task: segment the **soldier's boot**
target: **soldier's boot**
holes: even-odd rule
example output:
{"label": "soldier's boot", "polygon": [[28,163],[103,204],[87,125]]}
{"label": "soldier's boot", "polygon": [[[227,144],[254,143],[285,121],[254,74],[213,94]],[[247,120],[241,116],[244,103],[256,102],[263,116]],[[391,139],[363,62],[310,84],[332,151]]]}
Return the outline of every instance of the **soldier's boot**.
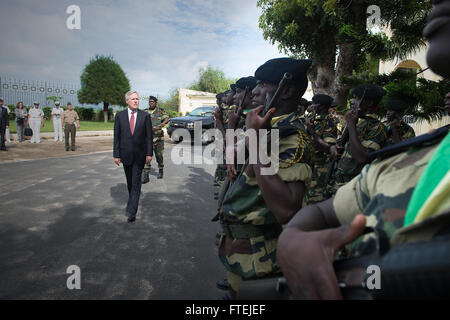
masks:
{"label": "soldier's boot", "polygon": [[149,182],[150,181],[149,176],[149,172],[150,171],[144,170],[142,176],[142,184],[145,184]]}
{"label": "soldier's boot", "polygon": [[163,170],[161,167],[159,170],[159,174],[157,178],[158,179],[162,179],[163,177]]}

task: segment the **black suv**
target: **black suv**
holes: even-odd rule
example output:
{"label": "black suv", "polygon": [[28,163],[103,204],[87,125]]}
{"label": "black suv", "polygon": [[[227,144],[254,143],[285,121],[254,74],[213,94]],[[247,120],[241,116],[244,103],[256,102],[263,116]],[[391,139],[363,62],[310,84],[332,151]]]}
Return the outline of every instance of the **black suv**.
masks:
{"label": "black suv", "polygon": [[194,122],[201,121],[202,127],[202,144],[206,144],[213,141],[214,137],[207,134],[207,129],[214,129],[214,118],[212,113],[215,109],[215,107],[207,106],[203,106],[195,109],[186,116],[182,117],[178,117],[170,119],[168,127],[167,132],[171,139],[175,142],[179,142],[183,140],[183,137],[178,134],[175,130],[178,129],[184,129],[188,130],[191,136],[191,140],[193,143],[194,133]]}

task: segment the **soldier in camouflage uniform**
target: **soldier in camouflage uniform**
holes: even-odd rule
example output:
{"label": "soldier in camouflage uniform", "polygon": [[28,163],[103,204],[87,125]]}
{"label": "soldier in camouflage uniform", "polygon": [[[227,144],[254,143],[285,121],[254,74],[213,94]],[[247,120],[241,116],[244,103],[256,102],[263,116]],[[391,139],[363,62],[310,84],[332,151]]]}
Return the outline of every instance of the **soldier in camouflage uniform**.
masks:
{"label": "soldier in camouflage uniform", "polygon": [[[225,108],[226,92],[223,92],[216,95],[216,100],[217,106],[215,111],[213,114],[215,121],[215,128],[221,131],[221,132],[224,137],[224,132],[225,130],[223,122],[223,115],[224,117],[223,111]],[[224,164],[217,164],[214,176],[214,180],[217,185],[221,186],[226,178],[226,168]],[[216,152],[223,152],[225,151],[216,149],[215,153]]]}
{"label": "soldier in camouflage uniform", "polygon": [[391,145],[411,138],[415,137],[415,133],[413,128],[407,124],[402,119],[406,110],[408,106],[405,101],[399,100],[390,100],[387,105],[387,111],[386,116],[387,120],[383,123],[386,125],[388,132],[388,138],[387,145]]}
{"label": "soldier in camouflage uniform", "polygon": [[312,104],[312,102],[305,99],[306,98],[301,98],[298,107],[298,112],[301,118],[305,119],[305,112]]}
{"label": "soldier in camouflage uniform", "polygon": [[311,185],[308,191],[307,200],[307,204],[313,204],[327,199],[332,192],[328,185],[327,176],[333,161],[332,160],[330,152],[330,147],[336,144],[337,134],[337,129],[335,120],[330,116],[328,111],[332,104],[333,98],[324,94],[317,94],[312,98],[313,104],[312,103],[314,117],[307,119],[306,124],[310,136],[314,142],[313,175]]}
{"label": "soldier in camouflage uniform", "polygon": [[[282,229],[281,225],[289,221],[291,214],[299,209],[312,176],[311,163],[312,152],[311,143],[306,132],[306,128],[296,112],[298,101],[307,88],[306,73],[311,64],[311,60],[297,60],[289,58],[271,59],[258,68],[255,74],[258,84],[253,91],[252,105],[258,107],[248,112],[246,119],[246,128],[257,130],[271,126],[274,130],[279,129],[279,155],[280,163],[278,173],[274,175],[261,175],[261,163],[246,165],[225,195],[220,214],[223,231],[218,250],[219,257],[226,268],[231,297],[234,298],[241,282],[245,280],[262,278],[275,275],[280,271],[276,261],[276,248],[278,236]],[[260,116],[267,95],[273,95],[285,72],[292,72],[293,78],[276,103],[277,109],[271,108],[264,118]]]}
{"label": "soldier in camouflage uniform", "polygon": [[[157,106],[157,98],[153,96],[149,96],[149,109],[144,110],[150,114],[152,123],[153,139],[153,148],[157,161],[159,170],[158,179],[163,179],[163,173],[164,163],[163,159],[164,145],[164,133],[162,129],[168,122],[169,118],[165,110]],[[144,166],[142,182],[144,184],[149,182],[149,174],[151,166],[151,162],[150,164]]]}
{"label": "soldier in camouflage uniform", "polygon": [[[290,287],[296,297],[309,298],[341,298],[332,265],[334,253],[345,244],[353,242],[362,232],[366,224],[380,228],[390,235],[390,243],[392,247],[402,243],[424,240],[450,234],[449,218],[450,214],[450,166],[448,160],[450,156],[450,133],[438,144],[427,141],[420,146],[411,147],[407,151],[385,159],[380,159],[365,167],[360,175],[354,178],[350,183],[339,190],[335,198],[303,209],[296,215],[280,237],[277,258]],[[450,23],[442,23],[437,27],[423,29],[429,43],[427,61],[434,72],[445,78],[450,78],[450,64],[448,63],[450,54]],[[436,6],[430,14],[429,23],[441,18],[443,13],[447,12],[450,1],[435,1]],[[361,248],[352,245],[354,254],[363,254],[373,240],[365,236],[359,241]],[[450,112],[450,94],[446,95],[445,108]],[[353,224],[339,227],[344,222]],[[315,231],[329,228],[338,228],[322,231]],[[357,214],[364,213],[365,219]],[[315,254],[319,252],[323,253],[321,257]],[[300,291],[308,288],[308,292]]]}
{"label": "soldier in camouflage uniform", "polygon": [[[215,122],[215,128],[219,130],[222,133],[224,145],[224,150],[226,146],[226,130],[228,127],[228,112],[233,109],[234,109],[233,98],[236,88],[234,84],[231,84],[231,89],[221,94],[220,101],[218,99],[218,106],[214,114]],[[218,164],[216,168],[215,175],[215,182],[220,186],[222,186],[226,178],[227,172],[225,164]],[[225,152],[223,150],[216,152]]]}
{"label": "soldier in camouflage uniform", "polygon": [[356,87],[353,91],[353,98],[351,102],[351,109],[345,116],[347,125],[348,139],[343,136],[337,145],[331,147],[330,149],[333,159],[337,159],[339,155],[338,145],[344,150],[337,164],[334,174],[334,179],[333,184],[334,192],[340,187],[345,184],[361,172],[361,170],[368,161],[368,156],[371,152],[376,151],[386,146],[387,140],[387,129],[384,124],[379,121],[375,113],[377,106],[386,92],[383,88],[375,85],[367,84]]}
{"label": "soldier in camouflage uniform", "polygon": [[[390,243],[390,248],[407,242],[430,239],[436,235],[450,234],[449,218],[450,214],[450,202],[441,200],[449,195],[450,178],[449,180],[450,163],[444,160],[450,156],[450,133],[444,139],[440,138],[428,141],[419,147],[412,147],[407,151],[385,159],[381,158],[364,167],[360,174],[338,190],[336,196],[319,204],[305,208],[298,212],[281,235],[277,250],[282,270],[295,296],[299,298],[321,298],[326,299],[341,298],[331,265],[335,253],[344,245],[350,243],[338,259],[352,258],[373,253],[376,245],[374,234],[362,235],[365,227],[375,227]],[[415,195],[423,193],[423,189],[415,191],[421,184],[422,180],[424,185],[434,181],[436,189],[443,188],[440,194],[435,195],[437,202],[430,199],[417,209],[411,210]],[[434,172],[440,169],[442,174],[437,181],[426,180],[426,171]],[[300,289],[300,284],[298,279],[302,279],[302,287],[310,290],[306,297]],[[328,229],[338,228],[320,232],[304,232]],[[320,254],[327,251],[327,258]],[[323,285],[323,291],[316,287]],[[323,292],[316,295],[316,290]],[[330,281],[323,281],[329,277]]]}

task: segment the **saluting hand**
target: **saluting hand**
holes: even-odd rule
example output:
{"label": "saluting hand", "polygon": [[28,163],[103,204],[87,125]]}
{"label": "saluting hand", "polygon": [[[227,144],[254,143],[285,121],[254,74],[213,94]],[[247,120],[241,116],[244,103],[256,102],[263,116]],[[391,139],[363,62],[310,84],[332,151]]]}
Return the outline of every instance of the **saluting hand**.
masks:
{"label": "saluting hand", "polygon": [[260,116],[264,109],[264,106],[260,106],[258,107],[253,109],[248,112],[246,117],[246,121],[245,121],[247,130],[248,129],[253,129],[257,130],[262,129],[268,129],[270,126],[270,121],[276,109],[274,108],[269,109],[266,115],[264,117]]}
{"label": "saluting hand", "polygon": [[357,113],[356,115],[353,111],[354,110],[351,110],[346,113],[345,118],[347,125],[355,127],[358,119]]}

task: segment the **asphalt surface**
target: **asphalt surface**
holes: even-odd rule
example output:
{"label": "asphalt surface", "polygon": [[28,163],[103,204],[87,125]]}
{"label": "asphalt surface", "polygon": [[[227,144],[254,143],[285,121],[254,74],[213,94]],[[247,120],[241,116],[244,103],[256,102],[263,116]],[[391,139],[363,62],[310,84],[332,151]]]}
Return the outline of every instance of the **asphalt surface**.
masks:
{"label": "asphalt surface", "polygon": [[[170,154],[174,146],[166,144],[165,157],[165,175],[163,180],[157,180],[156,160],[152,161],[153,169],[150,183],[143,186],[137,220],[131,224],[126,221],[125,208],[128,195],[123,167],[116,167],[112,160],[112,152],[108,152],[57,159],[45,159],[25,162],[0,164],[0,299],[217,299],[224,293],[215,288],[216,281],[224,278],[225,272],[216,254],[215,237],[220,225],[210,222],[216,211],[217,202],[214,198],[213,177],[215,166],[210,164],[176,165],[170,160]],[[65,273],[70,265],[78,265],[81,270],[81,290],[68,290],[66,283],[71,274]]]}

